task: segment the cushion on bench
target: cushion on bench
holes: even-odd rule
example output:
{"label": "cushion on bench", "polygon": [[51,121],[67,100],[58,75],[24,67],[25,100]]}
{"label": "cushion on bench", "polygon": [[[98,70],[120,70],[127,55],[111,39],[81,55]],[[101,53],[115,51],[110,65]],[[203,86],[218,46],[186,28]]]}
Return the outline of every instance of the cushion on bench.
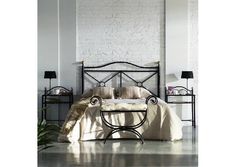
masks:
{"label": "cushion on bench", "polygon": [[113,111],[117,110],[122,111],[138,111],[142,110],[143,111],[147,110],[147,104],[145,104],[145,99],[104,99],[104,100],[101,107],[101,111]]}

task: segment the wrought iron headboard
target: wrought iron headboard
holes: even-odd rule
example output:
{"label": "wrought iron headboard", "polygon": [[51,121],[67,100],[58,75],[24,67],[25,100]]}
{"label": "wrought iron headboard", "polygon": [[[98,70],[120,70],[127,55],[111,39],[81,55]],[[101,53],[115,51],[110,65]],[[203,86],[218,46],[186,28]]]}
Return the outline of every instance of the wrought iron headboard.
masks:
{"label": "wrought iron headboard", "polygon": [[[157,66],[140,66],[129,62],[123,61],[117,61],[108,63],[103,65],[95,66],[84,66],[84,62],[82,60],[82,73],[81,71],[82,77],[82,93],[84,92],[84,88],[85,80],[84,82],[85,76],[85,75],[89,76],[91,78],[99,84],[99,86],[106,86],[106,83],[116,76],[119,75],[119,86],[122,87],[122,77],[123,75],[130,79],[131,80],[136,84],[136,86],[142,87],[150,91],[152,94],[157,96],[160,97],[160,77],[159,62]],[[157,88],[157,93],[154,93],[145,87],[143,84],[145,82],[154,76],[157,76],[157,84],[156,82]],[[121,69],[101,69],[103,68],[114,64],[127,64],[132,66],[138,68],[137,70]],[[138,81],[133,78],[126,73],[144,73],[144,72],[148,73],[152,72],[152,74],[148,76],[143,80],[142,81]],[[100,80],[91,75],[90,73],[116,73],[114,74],[105,80]]]}

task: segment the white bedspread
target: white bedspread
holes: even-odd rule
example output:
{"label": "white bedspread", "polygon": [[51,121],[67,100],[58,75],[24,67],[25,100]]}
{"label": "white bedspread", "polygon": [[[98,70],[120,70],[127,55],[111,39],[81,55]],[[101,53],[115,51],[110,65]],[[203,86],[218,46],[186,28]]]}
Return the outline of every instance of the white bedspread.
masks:
{"label": "white bedspread", "polygon": [[[66,141],[75,142],[80,140],[104,139],[111,129],[106,126],[102,121],[100,115],[100,106],[93,106],[89,104],[89,98],[80,101],[72,105],[71,109],[69,112],[61,130],[61,133],[58,138],[60,142]],[[169,107],[162,99],[158,99],[158,105],[149,104],[148,106],[147,119],[143,125],[136,130],[143,135],[143,139],[167,140],[171,141],[178,140],[182,139],[182,123],[178,116]],[[144,113],[127,113],[123,112],[121,113],[108,113],[105,116],[106,119],[113,124],[118,125],[126,125],[137,124],[143,119]],[[112,135],[112,138],[136,138],[133,133],[125,132],[119,132]],[[115,100],[115,103],[133,103],[133,100],[129,99],[130,100]],[[139,103],[143,103],[143,99],[137,99],[136,102]],[[106,102],[114,103],[114,99]]]}
{"label": "white bedspread", "polygon": [[145,103],[145,99],[104,99],[101,108],[102,111],[112,111],[116,110],[123,111],[129,111],[146,110],[147,108],[147,104]]}

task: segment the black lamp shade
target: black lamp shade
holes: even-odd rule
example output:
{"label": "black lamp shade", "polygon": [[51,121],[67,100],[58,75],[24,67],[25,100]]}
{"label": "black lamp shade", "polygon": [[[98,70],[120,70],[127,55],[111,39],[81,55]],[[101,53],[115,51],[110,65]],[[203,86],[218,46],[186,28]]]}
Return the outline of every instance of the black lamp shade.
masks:
{"label": "black lamp shade", "polygon": [[181,78],[190,79],[188,78],[193,78],[193,72],[191,71],[182,71]]}
{"label": "black lamp shade", "polygon": [[55,78],[56,78],[56,72],[54,71],[45,71],[44,74],[44,78],[50,78],[48,79]]}

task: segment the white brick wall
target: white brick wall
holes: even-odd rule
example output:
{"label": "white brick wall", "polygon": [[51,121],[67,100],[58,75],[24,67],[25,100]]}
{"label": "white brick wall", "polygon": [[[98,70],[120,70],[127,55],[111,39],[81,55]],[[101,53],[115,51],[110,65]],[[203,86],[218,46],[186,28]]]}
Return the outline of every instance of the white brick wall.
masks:
{"label": "white brick wall", "polygon": [[149,65],[160,60],[161,56],[164,57],[164,42],[163,38],[164,34],[164,0],[98,0],[93,0],[87,1],[81,0],[77,0],[77,11],[76,15],[77,19],[77,41],[76,48],[77,50],[76,61],[84,61],[86,65],[98,65],[113,61],[117,61],[119,60],[131,62],[140,65]]}

